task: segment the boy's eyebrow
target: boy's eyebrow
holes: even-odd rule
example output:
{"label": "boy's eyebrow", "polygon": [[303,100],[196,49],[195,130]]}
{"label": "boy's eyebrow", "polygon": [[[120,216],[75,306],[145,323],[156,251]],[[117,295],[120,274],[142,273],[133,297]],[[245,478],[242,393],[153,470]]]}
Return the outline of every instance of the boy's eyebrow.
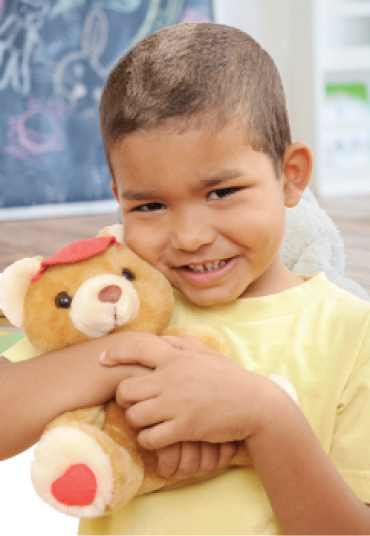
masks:
{"label": "boy's eyebrow", "polygon": [[212,187],[218,185],[226,180],[234,178],[243,174],[243,171],[236,169],[228,169],[222,170],[220,172],[212,174],[212,176],[205,178],[200,178],[199,185],[203,187]]}
{"label": "boy's eyebrow", "polygon": [[[202,178],[198,181],[197,188],[213,187],[218,185],[222,183],[226,180],[234,178],[243,174],[242,170],[236,169],[232,169],[228,170],[222,170],[214,174],[210,177]],[[136,190],[131,189],[124,191],[121,195],[122,199],[132,201],[140,201],[155,200],[160,198],[160,194],[155,191],[150,189],[144,190]]]}
{"label": "boy's eyebrow", "polygon": [[131,190],[127,190],[123,192],[122,193],[121,197],[125,200],[140,201],[155,199],[159,198],[159,194],[152,190],[145,190],[139,191]]}

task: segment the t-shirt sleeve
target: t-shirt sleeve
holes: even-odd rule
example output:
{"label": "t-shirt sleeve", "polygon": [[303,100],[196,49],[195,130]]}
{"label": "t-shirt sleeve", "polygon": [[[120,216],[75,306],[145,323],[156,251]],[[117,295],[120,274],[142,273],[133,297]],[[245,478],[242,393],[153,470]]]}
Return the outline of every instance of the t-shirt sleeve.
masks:
{"label": "t-shirt sleeve", "polygon": [[360,499],[365,503],[370,504],[370,330],[367,330],[367,334],[363,342],[362,347],[357,366],[353,371],[339,401],[330,457],[346,482]]}
{"label": "t-shirt sleeve", "polygon": [[3,353],[2,355],[10,361],[13,362],[17,362],[24,361],[34,357],[38,354],[26,337],[19,341]]}

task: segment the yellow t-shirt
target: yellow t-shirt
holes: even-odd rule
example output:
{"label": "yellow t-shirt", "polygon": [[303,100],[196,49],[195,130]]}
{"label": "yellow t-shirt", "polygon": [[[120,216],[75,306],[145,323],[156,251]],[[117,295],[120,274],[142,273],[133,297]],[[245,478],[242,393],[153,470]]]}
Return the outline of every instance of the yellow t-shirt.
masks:
{"label": "yellow t-shirt", "polygon": [[27,338],[25,337],[1,354],[5,357],[12,362],[18,362],[25,361],[29,359],[38,355],[36,351],[29,342]]}
{"label": "yellow t-shirt", "polygon": [[[234,360],[247,369],[266,374],[275,373],[287,377],[298,392],[299,404],[325,450],[349,485],[363,502],[370,503],[370,305],[329,283],[324,275],[320,274],[308,280],[303,284],[280,294],[256,299],[241,299],[232,303],[215,307],[199,308],[192,305],[178,294],[172,323],[204,323],[214,328],[226,338]],[[127,506],[111,516],[80,522],[80,534],[271,534],[279,531],[265,492],[254,469],[233,468],[221,471],[213,478],[206,477],[133,499]]]}
{"label": "yellow t-shirt", "polygon": [[[178,292],[172,323],[203,323],[216,329],[227,340],[232,358],[244,368],[267,375],[273,373],[285,376],[296,389],[301,407],[323,447],[348,484],[363,502],[370,503],[370,304],[351,295],[328,282],[324,274],[307,279],[304,284],[279,294],[261,298],[235,300],[231,303],[214,307],[198,308],[189,303]],[[279,531],[265,492],[253,468],[233,468],[219,471],[216,476],[194,479],[154,493],[134,498],[128,505],[112,515],[80,522],[79,534],[273,534]]]}

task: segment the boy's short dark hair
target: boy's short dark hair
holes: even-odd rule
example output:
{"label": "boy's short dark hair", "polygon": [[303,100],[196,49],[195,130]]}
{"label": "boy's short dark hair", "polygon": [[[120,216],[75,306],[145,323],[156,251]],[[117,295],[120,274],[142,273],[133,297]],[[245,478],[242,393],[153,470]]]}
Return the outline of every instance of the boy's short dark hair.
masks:
{"label": "boy's short dark hair", "polygon": [[109,148],[126,135],[141,129],[148,129],[159,126],[175,118],[175,128],[182,130],[194,125],[201,126],[204,120],[218,129],[233,121],[239,123],[252,147],[270,156],[278,176],[284,151],[292,143],[283,87],[277,68],[268,53],[249,35],[233,27],[211,23],[184,23],[158,30],[138,43],[119,60],[111,72],[104,87],[100,104],[100,127],[105,153],[110,167]]}

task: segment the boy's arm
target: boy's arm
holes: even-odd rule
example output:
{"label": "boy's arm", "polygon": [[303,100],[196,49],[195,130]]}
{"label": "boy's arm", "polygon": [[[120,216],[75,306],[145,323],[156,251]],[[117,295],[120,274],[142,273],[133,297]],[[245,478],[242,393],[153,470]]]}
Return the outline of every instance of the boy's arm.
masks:
{"label": "boy's arm", "polygon": [[247,442],[254,466],[263,484],[280,527],[282,534],[370,534],[370,510],[358,498],[347,485],[319,443],[307,421],[298,407],[290,401],[283,392],[274,403],[280,408],[279,415],[267,425],[260,427]]}
{"label": "boy's arm", "polygon": [[99,364],[98,356],[106,347],[121,346],[121,334],[114,334],[61,350],[18,363],[11,363],[2,357],[0,371],[0,405],[1,409],[0,426],[0,459],[3,460],[19,453],[33,445],[39,438],[46,425],[57,416],[64,412],[100,404],[114,397],[118,383],[129,375],[144,373],[149,370],[138,365],[117,367],[116,370],[103,367]]}
{"label": "boy's arm", "polygon": [[130,424],[141,429],[137,438],[144,448],[157,449],[179,441],[206,441],[215,442],[245,440],[255,467],[265,488],[282,533],[289,534],[370,534],[370,511],[349,488],[321,446],[304,415],[290,396],[272,381],[247,371],[223,356],[199,343],[186,338],[177,339],[170,337],[154,341],[150,345],[133,337],[122,349],[109,350],[101,355],[101,361],[108,366],[124,363],[140,363],[154,369],[153,373],[144,377],[125,380],[119,385],[116,396],[119,403],[127,408],[126,417]]}

